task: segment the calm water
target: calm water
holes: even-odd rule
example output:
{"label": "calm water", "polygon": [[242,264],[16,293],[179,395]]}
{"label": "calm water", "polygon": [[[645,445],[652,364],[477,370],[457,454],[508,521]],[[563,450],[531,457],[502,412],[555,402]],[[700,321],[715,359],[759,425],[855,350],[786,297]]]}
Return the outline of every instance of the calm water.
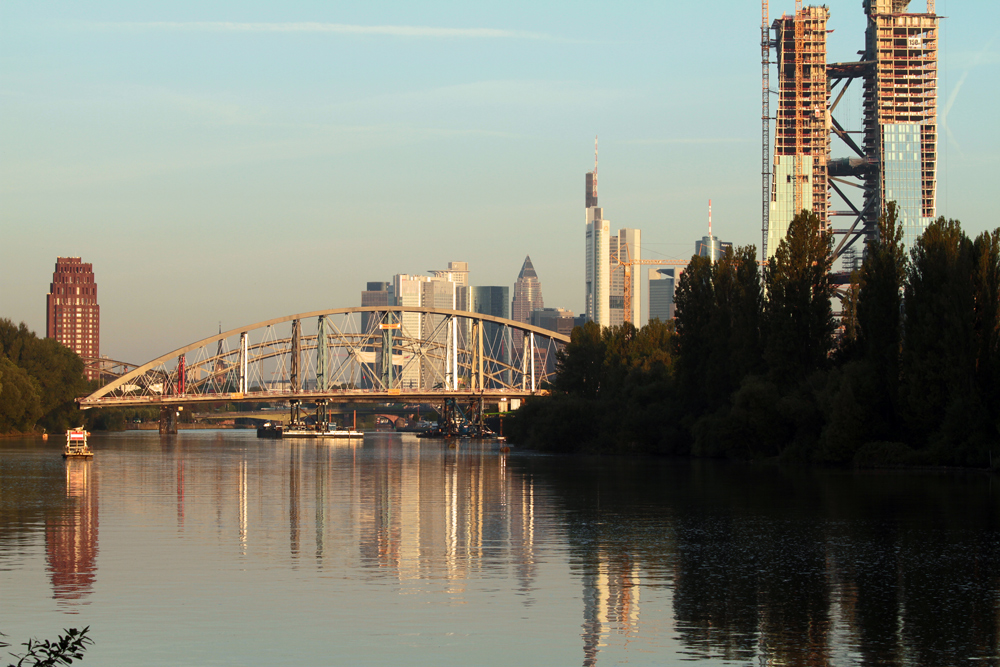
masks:
{"label": "calm water", "polygon": [[374,435],[359,444],[257,440],[251,431],[200,431],[167,438],[144,432],[92,436],[95,460],[63,462],[58,441],[0,440],[0,630],[15,642],[89,624],[95,641],[83,665],[484,665],[661,664],[921,665],[1000,664],[1000,487],[988,476],[976,474],[867,474],[776,470],[706,463],[595,460],[499,453],[491,447],[463,444],[457,449],[407,436]]}

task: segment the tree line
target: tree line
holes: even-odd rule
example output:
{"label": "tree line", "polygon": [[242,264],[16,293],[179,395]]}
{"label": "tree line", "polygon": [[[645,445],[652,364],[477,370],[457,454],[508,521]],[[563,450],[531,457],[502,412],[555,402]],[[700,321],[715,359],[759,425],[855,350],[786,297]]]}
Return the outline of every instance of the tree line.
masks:
{"label": "tree line", "polygon": [[933,221],[906,254],[896,206],[890,202],[878,223],[878,235],[867,243],[863,264],[843,290],[841,318],[834,317],[833,246],[815,214],[802,210],[764,269],[760,268],[753,245],[730,250],[715,262],[696,255],[680,278],[675,292],[676,318],[669,323],[654,321],[638,330],[629,323],[604,329],[592,323],[576,328],[559,358],[551,395],[526,402],[513,421],[510,436],[532,447],[561,451],[632,452],[748,459],[768,458],[830,464],[991,466],[998,437],[1000,398],[1000,229],[969,239],[955,219]]}

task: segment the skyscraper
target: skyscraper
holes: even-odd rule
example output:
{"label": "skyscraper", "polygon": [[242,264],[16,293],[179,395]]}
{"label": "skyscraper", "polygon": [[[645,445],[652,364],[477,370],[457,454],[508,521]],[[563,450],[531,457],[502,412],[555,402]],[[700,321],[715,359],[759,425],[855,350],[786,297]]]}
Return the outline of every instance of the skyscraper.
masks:
{"label": "skyscraper", "polygon": [[773,177],[767,244],[768,256],[772,256],[787,233],[792,218],[804,209],[812,211],[818,215],[822,225],[826,229],[829,197],[827,186],[827,167],[830,155],[830,144],[827,108],[829,99],[826,69],[826,26],[830,11],[825,7],[805,7],[775,20],[773,26],[776,37],[779,84],[779,104],[776,114]]}
{"label": "skyscraper", "polygon": [[610,310],[610,250],[609,221],[603,218],[603,212],[598,203],[597,147],[595,139],[595,162],[594,171],[586,173],[585,186],[586,225],[585,244],[585,313],[588,318],[603,327],[611,325]]}
{"label": "skyscraper", "polygon": [[[542,288],[529,256],[526,257],[514,286],[514,290],[511,308],[511,319],[521,323],[530,324],[532,310],[544,308],[542,293]],[[523,347],[523,333],[516,330],[513,335],[515,350],[519,352]]]}
{"label": "skyscraper", "polygon": [[863,0],[868,20],[864,60],[869,63],[865,79],[865,152],[870,156],[880,156],[881,172],[868,170],[865,179],[866,208],[884,212],[886,202],[895,200],[904,243],[908,250],[936,215],[938,31],[939,18],[934,12],[934,0],[927,0],[927,13],[908,13],[910,0]]}
{"label": "skyscraper", "polygon": [[[934,0],[926,0],[926,12],[910,12],[911,0],[863,0],[866,22],[865,47],[858,62],[826,63],[827,7],[805,7],[772,22],[775,39],[771,41],[766,26],[762,28],[763,82],[763,138],[768,139],[769,48],[777,46],[779,106],[776,112],[772,180],[766,208],[765,254],[772,257],[793,216],[805,208],[817,214],[826,232],[843,237],[834,250],[839,256],[860,238],[875,238],[878,220],[889,202],[895,200],[905,246],[910,247],[936,215],[938,32],[940,17],[934,12]],[[844,126],[835,115],[850,84],[857,80],[863,84],[862,128]],[[850,156],[831,159],[831,132],[838,137]],[[845,216],[851,222],[831,224],[832,216]],[[833,194],[844,203],[830,207]],[[854,201],[856,188],[864,201]]]}
{"label": "skyscraper", "polygon": [[[97,288],[91,263],[83,264],[80,257],[58,257],[50,289],[46,299],[47,315],[46,337],[55,339],[85,359],[98,359],[100,352],[100,310],[97,301]],[[87,379],[95,379],[99,376],[95,366],[86,371]]]}
{"label": "skyscraper", "polygon": [[542,288],[535,270],[529,256],[526,257],[515,283],[511,309],[512,319],[518,322],[530,324],[532,310],[544,308],[542,293]]}
{"label": "skyscraper", "polygon": [[[609,301],[610,325],[621,325],[625,320],[625,267],[619,263],[619,257],[624,261],[641,260],[641,230],[623,228],[609,238],[609,253],[608,257],[610,282]],[[630,299],[631,321],[634,324],[640,323],[642,285],[640,272],[633,269],[631,273]]]}

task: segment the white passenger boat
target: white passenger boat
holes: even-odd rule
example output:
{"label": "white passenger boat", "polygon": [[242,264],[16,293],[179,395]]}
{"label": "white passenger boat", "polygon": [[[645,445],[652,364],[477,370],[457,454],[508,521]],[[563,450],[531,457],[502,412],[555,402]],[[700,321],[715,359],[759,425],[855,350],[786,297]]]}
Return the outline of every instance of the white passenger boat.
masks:
{"label": "white passenger boat", "polygon": [[87,438],[89,434],[83,427],[69,429],[66,433],[66,442],[63,454],[63,458],[89,458],[93,457],[93,453],[88,444]]}

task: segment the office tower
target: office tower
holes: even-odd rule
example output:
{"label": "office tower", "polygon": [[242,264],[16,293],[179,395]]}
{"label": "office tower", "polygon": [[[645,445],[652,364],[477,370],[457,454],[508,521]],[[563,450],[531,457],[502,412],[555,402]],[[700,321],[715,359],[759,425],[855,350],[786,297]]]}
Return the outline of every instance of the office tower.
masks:
{"label": "office tower", "polygon": [[[494,322],[484,322],[483,327],[484,348],[486,356],[494,361],[486,371],[493,380],[487,380],[486,387],[491,388],[499,388],[510,383],[510,372],[508,368],[511,364],[513,344],[510,328]],[[471,287],[471,311],[510,320],[510,309],[509,286],[482,286],[480,287]]]}
{"label": "office tower", "polygon": [[603,212],[598,203],[597,152],[595,140],[595,171],[586,173],[585,184],[586,225],[585,244],[585,315],[591,320],[603,327],[610,326],[610,277],[609,273],[610,239],[609,232],[610,224],[608,220],[603,219]]}
{"label": "office tower", "polygon": [[[625,320],[625,268],[619,261],[625,262],[641,259],[641,230],[624,228],[609,238],[609,270],[610,280],[609,303],[610,325],[621,325]],[[631,312],[630,322],[637,323],[641,321],[641,276],[639,271],[631,270],[630,275],[629,304]]]}
{"label": "office tower", "polygon": [[[372,306],[376,307],[387,306],[393,303],[392,292],[392,283],[386,282],[367,282],[367,289],[361,292],[361,307]],[[381,360],[380,349],[376,349],[371,352],[375,360],[363,362],[363,367],[360,379],[360,387],[365,388],[370,388],[376,385],[372,382],[372,377],[381,377]],[[381,340],[381,333],[379,329],[381,316],[376,313],[363,312],[360,317],[361,323],[361,332],[373,337],[375,345],[380,346]]]}
{"label": "office tower", "polygon": [[560,308],[543,308],[532,311],[531,316],[531,324],[535,326],[553,331],[567,336],[571,335],[575,321],[572,311]]}
{"label": "office tower", "polygon": [[[361,307],[372,306],[376,307],[381,306],[389,306],[392,302],[392,283],[388,282],[367,282],[367,290],[361,292]],[[361,313],[361,330],[365,333],[370,332],[371,329],[378,324],[376,315],[372,313]]]}
{"label": "office tower", "polygon": [[433,274],[434,279],[451,281],[457,284],[466,286],[469,284],[468,279],[469,274],[468,263],[452,261],[448,263],[448,268],[443,270],[433,270],[429,272]]}
{"label": "office tower", "polygon": [[674,293],[677,280],[681,271],[680,267],[674,268],[649,269],[648,275],[649,283],[649,322],[658,319],[664,323],[675,316]]}
{"label": "office tower", "polygon": [[[529,256],[526,257],[514,286],[514,290],[511,308],[511,319],[521,323],[530,324],[532,311],[544,307],[542,292],[542,288]],[[516,353],[519,354],[523,347],[523,335],[521,331],[515,331],[512,335]]]}
{"label": "office tower", "polygon": [[938,16],[934,14],[933,0],[927,0],[927,13],[907,13],[910,0],[864,0],[864,6],[868,19],[864,60],[868,62],[865,79],[865,153],[881,165],[881,173],[869,170],[865,177],[865,205],[882,212],[887,202],[896,201],[905,246],[909,249],[936,215],[937,105]]}
{"label": "office tower", "polygon": [[723,257],[728,249],[732,248],[732,242],[723,242],[717,236],[713,235],[711,237],[705,236],[695,242],[695,252],[696,256],[714,258],[716,262]]}
{"label": "office tower", "polygon": [[[446,368],[445,351],[448,346],[461,348],[465,346],[467,334],[461,325],[453,331],[450,325],[445,324],[446,316],[420,313],[404,313],[401,317],[402,329],[400,333],[401,339],[421,339],[426,349],[417,349],[414,343],[408,342],[402,344],[403,355],[399,360],[402,367],[399,372],[403,388],[432,387],[436,384],[442,384],[442,377],[453,388],[459,380],[454,356],[449,359],[450,368]],[[438,277],[398,274],[393,279],[394,305],[407,306],[419,306],[449,310],[468,310],[469,288],[450,280],[456,276]],[[411,356],[419,357],[412,361]]]}
{"label": "office tower", "polygon": [[826,68],[826,40],[829,11],[826,7],[805,7],[775,20],[772,26],[776,37],[779,105],[776,111],[773,176],[768,233],[766,240],[767,257],[773,256],[780,242],[784,238],[793,217],[804,209],[817,213],[824,229],[828,226],[828,202],[827,167],[830,155],[828,108],[829,95]]}
{"label": "office tower", "polygon": [[[91,263],[83,264],[80,257],[58,257],[49,293],[46,298],[47,316],[46,337],[55,339],[86,360],[95,360],[99,358],[100,342],[100,310],[97,300],[97,288]],[[88,380],[97,379],[99,371],[96,366],[85,371]]]}
{"label": "office tower", "polygon": [[511,307],[512,319],[524,323],[530,323],[531,311],[544,307],[542,293],[542,288],[535,270],[529,256],[526,257],[515,283]]}

